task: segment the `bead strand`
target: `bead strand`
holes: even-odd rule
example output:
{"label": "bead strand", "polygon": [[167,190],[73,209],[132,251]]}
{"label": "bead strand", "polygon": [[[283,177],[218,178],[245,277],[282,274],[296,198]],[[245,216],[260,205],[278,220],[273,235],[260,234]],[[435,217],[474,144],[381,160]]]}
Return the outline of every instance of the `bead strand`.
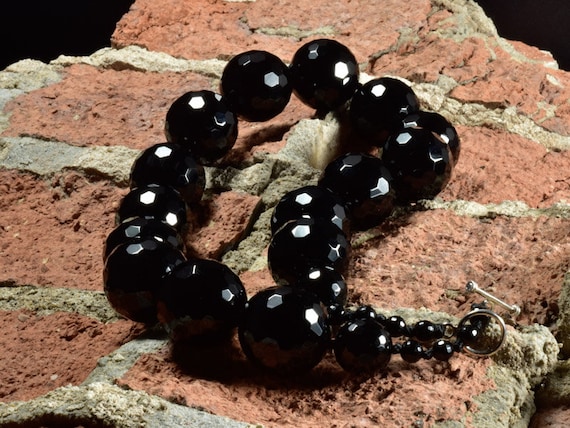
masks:
{"label": "bead strand", "polygon": [[[154,145],[138,155],[131,170],[131,190],[122,200],[117,215],[117,226],[105,241],[104,289],[111,306],[124,317],[151,325],[159,321],[166,326],[174,342],[205,336],[217,336],[236,328],[243,352],[254,363],[277,372],[296,372],[314,367],[331,348],[341,366],[348,370],[366,371],[385,368],[394,353],[408,362],[434,358],[444,362],[466,345],[477,346],[490,317],[471,317],[457,327],[422,320],[409,327],[400,316],[385,317],[367,305],[352,310],[347,308],[348,288],[344,278],[350,251],[350,230],[366,229],[379,224],[392,213],[395,205],[435,197],[447,184],[460,152],[459,138],[453,126],[442,116],[420,110],[419,102],[411,88],[399,80],[383,76],[361,86],[356,58],[347,48],[334,40],[320,39],[306,43],[295,54],[288,68],[278,57],[264,51],[248,51],[231,58],[223,72],[219,94],[204,90],[187,92],[173,102],[166,115],[165,132],[168,142]],[[239,277],[219,261],[186,257],[182,237],[187,231],[186,219],[188,210],[195,209],[205,190],[204,168],[227,154],[237,140],[238,120],[265,121],[282,112],[293,93],[321,115],[329,111],[348,111],[350,133],[354,139],[366,140],[369,148],[379,147],[378,155],[348,151],[331,162],[324,170],[318,183],[288,192],[275,207],[271,219],[271,239],[268,249],[268,265],[276,284],[248,298]],[[392,338],[404,338],[395,344]]]}

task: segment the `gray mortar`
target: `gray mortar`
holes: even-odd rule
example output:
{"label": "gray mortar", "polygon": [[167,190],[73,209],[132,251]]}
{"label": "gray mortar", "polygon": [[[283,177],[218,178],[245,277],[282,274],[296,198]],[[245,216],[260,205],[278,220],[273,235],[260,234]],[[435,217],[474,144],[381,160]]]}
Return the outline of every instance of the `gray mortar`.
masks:
{"label": "gray mortar", "polygon": [[115,321],[120,318],[109,305],[103,292],[61,288],[41,287],[0,283],[0,310],[4,311],[27,310],[35,312],[40,315],[45,315],[57,312],[71,312],[93,318],[104,323]]}
{"label": "gray mortar", "polygon": [[0,426],[5,427],[58,426],[81,426],[120,428],[137,428],[141,427],[156,428],[170,427],[235,428],[251,427],[251,425],[208,413],[195,409],[171,403],[158,397],[149,395],[144,392],[125,390],[109,383],[96,382],[86,385],[61,387],[43,396],[27,402],[0,403]]}

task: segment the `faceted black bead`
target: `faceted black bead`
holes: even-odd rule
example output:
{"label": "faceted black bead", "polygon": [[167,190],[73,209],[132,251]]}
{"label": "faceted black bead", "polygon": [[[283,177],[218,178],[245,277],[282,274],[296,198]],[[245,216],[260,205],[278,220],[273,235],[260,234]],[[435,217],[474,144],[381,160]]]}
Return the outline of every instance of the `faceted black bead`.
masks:
{"label": "faceted black bead", "polygon": [[406,340],[402,345],[400,351],[401,358],[405,361],[409,363],[414,363],[420,360],[424,356],[424,351],[420,343],[414,340]]}
{"label": "faceted black bead", "polygon": [[196,161],[182,146],[172,143],[159,143],[145,150],[139,155],[133,164],[130,177],[130,187],[134,188],[149,184],[169,185],[179,191],[185,201],[190,204],[201,200],[205,186],[205,174],[203,166]]}
{"label": "faceted black bead", "polygon": [[227,266],[214,260],[198,259],[192,259],[176,266],[165,278],[161,287],[157,292],[158,320],[168,325],[172,341],[182,341],[201,336],[212,336],[217,335],[237,326],[243,315],[247,298],[245,289],[239,277]]}
{"label": "faceted black bead", "polygon": [[330,343],[330,329],[323,308],[315,295],[303,289],[287,287],[271,287],[256,294],[248,302],[243,320],[239,327],[239,339],[245,355],[253,362],[263,367],[284,373],[294,373],[310,369],[320,362]]}
{"label": "faceted black bead", "polygon": [[156,293],[162,282],[164,276],[168,274],[174,267],[185,260],[184,254],[170,245],[152,238],[135,238],[131,241],[118,245],[110,254],[106,261],[104,271],[104,288],[108,301],[115,311],[131,320],[151,324],[157,321]]}
{"label": "faceted black bead", "polygon": [[126,242],[129,242],[137,238],[143,238],[150,237],[163,242],[167,243],[173,247],[182,251],[184,250],[184,242],[176,229],[161,221],[156,219],[150,219],[139,217],[135,217],[120,224],[109,234],[106,240],[103,255],[105,261],[115,247]]}
{"label": "faceted black bead", "polygon": [[186,211],[186,205],[181,196],[176,190],[169,186],[150,184],[132,189],[122,200],[117,213],[117,219],[118,223],[136,217],[150,218],[157,219],[175,228],[180,231],[187,222]]}
{"label": "faceted black bead", "polygon": [[213,92],[205,90],[203,91],[194,91],[186,93],[173,102],[166,115],[165,132],[168,141],[180,144],[190,152],[200,163],[207,164],[224,156],[233,146],[237,138],[238,130],[237,116],[231,111],[222,96]]}
{"label": "faceted black bead", "polygon": [[314,186],[310,185],[291,191],[284,195],[274,209],[271,219],[271,230],[273,234],[288,221],[306,217],[313,218],[320,222],[329,222],[335,225],[346,234],[348,235],[350,229],[349,222],[346,211],[339,198],[329,190],[321,186]]}
{"label": "faceted black bead", "polygon": [[248,121],[266,121],[281,113],[289,101],[292,91],[288,67],[276,56],[268,52],[259,50],[251,50],[237,55],[230,60],[224,69],[221,79],[221,91],[231,109],[240,117]]}
{"label": "faceted black bead", "polygon": [[433,345],[432,350],[432,357],[439,361],[448,361],[453,354],[454,350],[453,346],[448,340],[440,339]]}
{"label": "faceted black bead", "polygon": [[347,153],[332,161],[324,170],[319,180],[319,185],[329,189],[341,199],[348,212],[352,228],[367,229],[376,225],[392,212],[395,195],[392,176],[382,161],[376,157],[362,153]]}
{"label": "faceted black bead", "polygon": [[457,131],[447,119],[438,113],[422,111],[421,110],[408,116],[403,119],[403,125],[407,128],[414,127],[425,128],[438,135],[443,142],[447,143],[453,156],[454,165],[456,165],[460,154],[460,140]]}
{"label": "faceted black bead", "polygon": [[431,199],[443,190],[449,181],[452,173],[453,161],[449,146],[433,133],[423,128],[405,128],[399,132],[391,135],[383,146],[382,159],[394,178],[394,185],[398,201],[403,203],[423,199]]}
{"label": "faceted black bead", "polygon": [[330,267],[327,266],[323,267],[313,267],[296,281],[289,284],[293,287],[298,287],[303,288],[315,294],[324,305],[328,307],[332,305],[342,306],[346,304],[348,287],[342,275]]}
{"label": "faceted black bead", "polygon": [[414,325],[411,330],[410,335],[415,338],[421,342],[430,342],[434,340],[442,337],[445,331],[445,327],[441,324],[435,324],[429,321],[425,320],[421,320]]}
{"label": "faceted black bead", "polygon": [[331,223],[321,223],[311,218],[302,218],[296,221],[291,221],[282,226],[273,236],[268,247],[268,264],[274,279],[278,284],[283,285],[294,283],[300,278],[305,277],[314,267],[329,267],[341,273],[345,271],[348,261],[348,253],[350,245],[344,233]]}
{"label": "faceted black bead", "polygon": [[348,322],[341,326],[335,338],[333,347],[335,356],[340,365],[347,371],[362,371],[366,372],[378,369],[385,369],[390,361],[392,352],[392,343],[390,334],[376,321],[370,318],[358,319]]}
{"label": "faceted black bead", "polygon": [[386,77],[370,80],[355,92],[350,105],[350,119],[355,130],[360,134],[369,138],[377,145],[381,145],[389,135],[401,128],[403,118],[410,114],[419,110],[419,102],[413,90],[405,83],[397,79]]}
{"label": "faceted black bead", "polygon": [[399,316],[391,316],[383,322],[384,326],[389,333],[394,337],[399,337],[403,336],[408,335],[408,329],[405,322],[403,318]]}
{"label": "faceted black bead", "polygon": [[318,39],[305,44],[295,53],[290,66],[291,76],[293,84],[293,91],[302,102],[319,111],[325,112],[337,109],[347,102],[353,95],[358,86],[359,70],[357,60],[347,47],[334,40],[324,39]]}

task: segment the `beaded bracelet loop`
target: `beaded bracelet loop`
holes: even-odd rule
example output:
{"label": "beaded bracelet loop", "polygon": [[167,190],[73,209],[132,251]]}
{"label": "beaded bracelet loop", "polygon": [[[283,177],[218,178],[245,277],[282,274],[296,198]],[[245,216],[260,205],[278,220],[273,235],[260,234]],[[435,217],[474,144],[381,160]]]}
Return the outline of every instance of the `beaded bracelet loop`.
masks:
{"label": "beaded bracelet loop", "polygon": [[[419,102],[411,88],[396,78],[380,77],[361,86],[357,61],[349,49],[334,40],[320,39],[308,42],[297,51],[289,67],[273,54],[258,50],[240,53],[229,61],[221,77],[220,94],[205,90],[187,92],[172,103],[166,115],[165,132],[168,142],[157,144],[140,153],[131,170],[131,191],[123,198],[117,213],[117,227],[109,234],[104,247],[104,289],[110,305],[120,314],[136,322],[165,325],[174,343],[191,342],[197,337],[220,337],[236,328],[243,353],[256,365],[282,373],[309,370],[331,349],[340,365],[351,372],[384,369],[394,353],[410,363],[423,359],[446,361],[459,350],[478,357],[495,354],[505,342],[506,322],[485,303],[475,307],[455,325],[421,320],[410,326],[399,316],[386,317],[367,305],[351,308],[347,306],[348,287],[344,278],[350,252],[350,230],[371,228],[392,214],[394,206],[436,196],[447,184],[461,149],[456,129],[441,115],[420,110]],[[342,125],[354,141],[367,142],[367,152],[349,151],[341,154],[324,169],[318,183],[288,192],[275,207],[271,219],[272,236],[268,249],[268,265],[276,284],[248,298],[241,280],[231,269],[218,261],[186,257],[183,236],[187,231],[187,210],[197,209],[205,188],[204,165],[212,164],[229,152],[237,138],[239,120],[266,121],[282,112],[293,93],[319,115],[329,111],[344,112]],[[471,280],[466,291],[475,292],[518,315],[514,308],[482,290]]]}

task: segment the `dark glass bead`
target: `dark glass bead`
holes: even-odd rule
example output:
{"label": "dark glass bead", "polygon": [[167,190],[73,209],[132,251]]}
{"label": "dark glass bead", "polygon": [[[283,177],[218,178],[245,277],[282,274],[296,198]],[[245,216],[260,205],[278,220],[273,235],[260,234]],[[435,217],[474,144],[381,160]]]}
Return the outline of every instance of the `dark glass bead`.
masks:
{"label": "dark glass bead", "polygon": [[359,67],[355,57],[347,47],[336,41],[327,39],[320,39],[305,43],[295,54],[290,65],[291,76],[294,94],[305,104],[319,111],[324,112],[334,110],[342,106],[352,97],[358,86]]}
{"label": "dark glass bead", "polygon": [[453,346],[448,340],[440,339],[433,345],[432,350],[432,357],[439,361],[448,361],[453,354],[454,350]]}
{"label": "dark glass bead", "polygon": [[210,91],[204,90],[202,91],[194,91],[186,93],[173,102],[166,115],[165,132],[168,141],[180,144],[187,150],[201,163],[206,164],[223,157],[233,146],[237,138],[238,130],[237,117],[229,108],[222,96]]}
{"label": "dark glass bead", "polygon": [[220,89],[231,109],[241,118],[248,121],[266,121],[281,113],[289,101],[292,91],[288,67],[276,56],[268,52],[259,50],[251,50],[237,55],[230,60],[224,69],[221,79]]}
{"label": "dark glass bead", "polygon": [[340,273],[328,266],[323,267],[313,267],[296,281],[291,283],[290,286],[303,288],[314,293],[325,306],[337,305],[342,306],[346,304],[348,287],[343,277]]}
{"label": "dark glass bead", "polygon": [[454,165],[456,165],[458,161],[460,153],[460,140],[457,131],[449,121],[439,113],[422,111],[421,110],[403,118],[403,126],[407,128],[414,127],[425,128],[438,135],[443,142],[447,143],[453,156]]}
{"label": "dark glass bead", "polygon": [[319,185],[329,189],[340,198],[347,210],[353,228],[366,229],[377,225],[384,219],[392,213],[395,196],[395,192],[391,173],[381,160],[376,157],[362,153],[347,153],[333,160],[324,170],[319,180]]}
{"label": "dark glass bead", "polygon": [[406,324],[403,318],[399,316],[392,316],[387,318],[383,323],[385,328],[391,335],[391,336],[396,337],[407,336],[409,332]]}
{"label": "dark glass bead", "polygon": [[405,361],[409,363],[414,363],[420,360],[424,356],[424,351],[420,343],[414,340],[406,340],[402,345],[400,351],[401,358]]}
{"label": "dark glass bead", "polygon": [[184,250],[184,242],[176,229],[161,221],[156,219],[149,219],[141,217],[135,217],[118,225],[106,238],[103,255],[105,261],[114,248],[123,243],[132,241],[134,239],[143,237],[150,237],[163,242],[167,243],[173,247],[182,251]]}
{"label": "dark glass bead", "polygon": [[247,298],[245,289],[239,277],[227,266],[214,260],[198,259],[191,259],[176,266],[165,278],[161,287],[157,292],[158,319],[169,326],[171,339],[175,341],[182,341],[202,336],[213,336],[225,332],[237,326],[243,315]]}
{"label": "dark glass bead", "polygon": [[170,245],[152,238],[135,238],[131,241],[118,245],[110,254],[106,261],[103,275],[104,281],[104,291],[110,304],[116,312],[133,321],[154,324],[157,320],[156,291],[161,285],[164,276],[168,274],[174,267],[185,260],[184,254]]}
{"label": "dark glass bead", "polygon": [[362,305],[364,306],[360,306],[351,314],[351,319],[374,319],[380,322],[379,318],[380,318],[378,313],[377,312],[372,306],[368,305]]}
{"label": "dark glass bead", "polygon": [[415,338],[421,342],[430,342],[443,336],[445,331],[445,327],[441,324],[435,324],[429,321],[425,320],[421,320],[414,325],[411,330],[410,335]]}
{"label": "dark glass bead", "polygon": [[239,339],[245,355],[253,362],[263,367],[283,373],[295,373],[310,369],[320,362],[330,344],[330,329],[323,308],[315,295],[303,289],[287,287],[271,287],[256,294],[248,302],[243,320],[239,327]]}
{"label": "dark glass bead", "polygon": [[350,317],[348,310],[344,308],[344,306],[336,304],[326,306],[326,311],[328,319],[330,325],[335,327],[340,325],[347,321]]}
{"label": "dark glass bead", "polygon": [[354,128],[358,133],[369,138],[377,145],[381,145],[391,133],[395,132],[402,127],[402,119],[408,115],[419,110],[419,102],[413,90],[405,83],[397,79],[386,77],[371,80],[358,89],[351,100],[349,117]]}
{"label": "dark glass bead", "polygon": [[449,146],[433,133],[423,128],[405,128],[399,132],[391,135],[383,146],[382,155],[382,160],[391,173],[394,179],[393,183],[398,201],[403,203],[423,199],[431,199],[443,190],[449,181],[452,173],[453,161]]}
{"label": "dark glass bead", "polygon": [[461,344],[465,346],[475,347],[478,343],[482,336],[481,330],[479,327],[469,324],[460,327],[457,332],[457,336]]}
{"label": "dark glass bead", "polygon": [[273,236],[268,247],[268,260],[269,268],[276,282],[281,285],[290,284],[305,276],[315,267],[330,267],[342,274],[346,269],[348,261],[348,253],[350,245],[344,233],[331,223],[321,223],[311,218],[302,218],[296,221],[291,221],[282,226]]}
{"label": "dark glass bead", "polygon": [[131,188],[139,187],[143,185],[152,184],[168,185],[176,189],[188,204],[200,201],[205,187],[205,174],[203,166],[196,161],[182,146],[172,143],[159,143],[145,150],[139,155],[133,164],[130,177],[130,184]]}
{"label": "dark glass bead", "polygon": [[117,213],[117,223],[137,217],[141,217],[149,219],[157,219],[175,228],[180,231],[187,222],[186,213],[186,205],[181,196],[176,190],[169,186],[150,184],[132,189],[122,200]]}
{"label": "dark glass bead", "polygon": [[299,188],[285,194],[274,208],[271,219],[271,230],[273,234],[282,226],[287,222],[291,220],[296,220],[303,217],[310,217],[322,222],[329,222],[335,225],[346,234],[348,235],[350,229],[349,222],[346,211],[339,198],[329,190],[321,186],[315,186],[312,185]]}
{"label": "dark glass bead", "polygon": [[370,317],[365,319],[358,319],[348,322],[341,326],[335,338],[333,347],[335,356],[340,365],[347,371],[369,371],[386,368],[391,358],[392,352],[392,343],[390,334],[376,321]]}

